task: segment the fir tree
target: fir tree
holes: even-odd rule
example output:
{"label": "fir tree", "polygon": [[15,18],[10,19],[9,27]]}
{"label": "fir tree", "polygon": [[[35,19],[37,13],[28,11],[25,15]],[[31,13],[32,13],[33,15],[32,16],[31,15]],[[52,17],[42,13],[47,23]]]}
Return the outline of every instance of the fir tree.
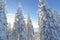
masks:
{"label": "fir tree", "polygon": [[33,38],[34,34],[34,31],[32,23],[30,17],[29,13],[28,12],[27,19],[27,40],[34,40],[34,36]]}
{"label": "fir tree", "polygon": [[7,33],[6,35],[7,29],[7,24],[6,13],[6,0],[0,0],[0,40],[7,40]]}
{"label": "fir tree", "polygon": [[26,40],[26,26],[23,14],[22,13],[21,4],[19,4],[18,8],[15,19],[15,23],[14,23],[16,28],[14,29],[16,29],[17,37],[18,40]]}
{"label": "fir tree", "polygon": [[15,32],[14,34],[14,28],[10,27],[13,26],[9,23],[8,22],[7,31],[7,40],[15,40],[13,39],[14,37]]}
{"label": "fir tree", "polygon": [[[57,13],[53,13],[54,11],[53,10],[47,7],[46,1],[45,0],[39,0],[39,8],[40,8],[39,12],[38,13],[40,14],[38,15],[38,24],[40,28],[40,40],[60,40],[59,37],[60,37],[60,28],[59,25],[57,24],[57,22],[56,22],[57,20],[54,19],[56,17],[54,17]],[[55,14],[54,16],[53,14]],[[56,16],[57,17],[57,16]],[[58,35],[59,35],[59,36]]]}

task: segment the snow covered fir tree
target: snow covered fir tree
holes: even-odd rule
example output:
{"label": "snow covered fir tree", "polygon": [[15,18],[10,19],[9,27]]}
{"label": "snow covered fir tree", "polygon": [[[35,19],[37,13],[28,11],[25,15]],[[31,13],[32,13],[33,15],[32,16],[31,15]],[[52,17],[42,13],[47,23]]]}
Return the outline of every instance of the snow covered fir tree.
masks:
{"label": "snow covered fir tree", "polygon": [[6,35],[7,29],[7,24],[6,13],[6,0],[0,0],[0,40],[7,40],[7,33]]}
{"label": "snow covered fir tree", "polygon": [[10,22],[9,24],[8,22],[7,31],[7,40],[12,40],[12,35],[13,37],[12,33],[13,28],[12,30],[11,25]]}
{"label": "snow covered fir tree", "polygon": [[38,23],[40,30],[40,40],[60,40],[60,27],[57,21],[58,20],[60,19],[55,19],[58,17],[58,13],[54,10],[50,8],[49,9],[46,3],[46,0],[39,0],[39,8],[38,15],[39,13],[38,18]]}
{"label": "snow covered fir tree", "polygon": [[34,36],[34,40],[40,40],[40,35],[38,30],[37,32],[35,32]]}
{"label": "snow covered fir tree", "polygon": [[12,26],[9,22],[7,28],[7,40],[17,40],[16,37],[15,28],[13,27]]}
{"label": "snow covered fir tree", "polygon": [[15,18],[15,21],[14,26],[16,30],[17,36],[17,40],[26,40],[26,26],[23,14],[20,2],[18,8]]}
{"label": "snow covered fir tree", "polygon": [[29,13],[28,12],[27,19],[27,40],[34,40],[34,30],[30,17]]}
{"label": "snow covered fir tree", "polygon": [[[21,3],[19,3],[18,8],[16,14],[14,15],[15,16],[14,22],[13,23],[14,23],[14,25],[10,23],[7,24],[7,18],[6,17],[7,15],[6,14],[7,12],[6,12],[6,9],[8,9],[8,8],[6,8],[6,0],[0,0],[0,40],[60,40],[60,14],[58,14],[59,13],[54,10],[54,9],[48,7],[47,3],[46,3],[46,0],[39,0],[39,4],[38,7],[40,8],[38,9],[38,25],[39,27],[37,32],[35,31],[38,28],[34,29],[35,24],[32,23],[35,20],[36,21],[35,19],[32,21],[30,17],[30,13],[27,13],[27,18],[25,19],[24,15],[23,15],[23,12],[22,12],[22,6],[21,6]],[[8,21],[10,21],[10,19]],[[29,11],[27,10],[28,8],[26,10]],[[29,9],[29,10],[31,10]],[[35,16],[35,14],[34,15]],[[38,1],[38,0],[37,0]],[[30,7],[29,7],[30,8]],[[15,10],[15,9],[14,9]],[[35,12],[35,11],[34,11]],[[33,13],[33,12],[32,12]],[[26,15],[25,15],[26,16]],[[33,17],[33,16],[32,16]],[[12,22],[12,21],[11,22]],[[37,24],[36,25],[37,25]]]}

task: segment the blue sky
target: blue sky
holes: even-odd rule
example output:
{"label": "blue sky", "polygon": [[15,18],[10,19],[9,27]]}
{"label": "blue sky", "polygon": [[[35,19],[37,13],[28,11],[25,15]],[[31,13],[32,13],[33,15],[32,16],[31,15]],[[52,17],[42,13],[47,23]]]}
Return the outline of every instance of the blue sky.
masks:
{"label": "blue sky", "polygon": [[[20,2],[22,6],[22,10],[25,17],[26,17],[27,13],[30,12],[31,19],[33,23],[33,25],[38,26],[36,25],[37,23],[37,16],[38,4],[39,1],[37,0],[8,0],[6,1],[7,5],[7,10],[9,14],[10,17],[12,18],[13,18],[13,16],[11,17],[10,14],[15,14],[17,12],[18,6],[19,1]],[[48,7],[55,9],[59,14],[60,12],[60,0],[46,0],[48,5]]]}
{"label": "blue sky", "polygon": [[[16,11],[18,7],[18,5],[19,1],[22,5],[22,9],[24,13],[25,14],[27,14],[25,13],[29,11],[32,15],[32,13],[35,14],[36,14],[36,12],[38,9],[38,0],[7,0],[7,7],[9,12],[16,12]],[[48,4],[48,6],[58,11],[60,10],[59,6],[60,8],[60,0],[46,0]]]}

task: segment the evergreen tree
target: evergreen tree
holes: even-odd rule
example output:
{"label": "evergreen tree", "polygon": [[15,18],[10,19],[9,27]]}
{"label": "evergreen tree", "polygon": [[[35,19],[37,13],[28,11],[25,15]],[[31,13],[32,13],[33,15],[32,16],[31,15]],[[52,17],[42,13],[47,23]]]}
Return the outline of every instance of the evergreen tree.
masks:
{"label": "evergreen tree", "polygon": [[15,35],[15,31],[13,30],[15,30],[13,26],[13,29],[12,26],[9,22],[8,24],[7,29],[7,40],[14,40],[15,36],[13,35]]}
{"label": "evergreen tree", "polygon": [[6,0],[0,0],[0,40],[7,40],[7,33],[6,35],[7,29],[7,24],[6,13]]}
{"label": "evergreen tree", "polygon": [[12,32],[11,25],[12,24],[8,23],[7,30],[7,40],[12,40]]}
{"label": "evergreen tree", "polygon": [[33,38],[34,34],[34,31],[32,23],[30,17],[29,13],[28,12],[27,19],[27,40],[34,40],[34,36]]}
{"label": "evergreen tree", "polygon": [[17,35],[17,39],[20,40],[26,40],[26,26],[23,14],[22,13],[21,4],[19,4],[18,8],[15,19],[15,23],[14,23]]}
{"label": "evergreen tree", "polygon": [[[56,21],[58,21],[53,18],[57,17],[56,14],[58,14],[54,12],[56,11],[51,10],[53,9],[48,8],[45,0],[39,0],[39,8],[40,8],[38,12],[39,13],[38,18],[38,24],[40,28],[40,40],[60,40],[60,28]],[[54,16],[54,14],[55,14],[55,15]]]}

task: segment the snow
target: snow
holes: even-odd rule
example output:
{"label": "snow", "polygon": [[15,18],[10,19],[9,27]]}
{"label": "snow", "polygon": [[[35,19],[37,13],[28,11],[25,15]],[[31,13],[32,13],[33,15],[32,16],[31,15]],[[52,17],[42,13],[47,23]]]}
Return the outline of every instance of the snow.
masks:
{"label": "snow", "polygon": [[6,15],[5,12],[6,14],[5,9],[5,0],[3,1],[4,0],[0,0],[0,40],[7,40],[7,33],[6,35],[7,29],[7,22]]}
{"label": "snow", "polygon": [[[40,8],[41,10],[38,12],[40,14],[38,15],[38,24],[40,28],[40,40],[60,40],[59,38],[60,37],[60,30],[59,30],[60,29],[59,23],[58,22],[59,22],[59,19],[56,18],[60,18],[60,17],[58,16],[59,14],[55,10],[49,8],[46,6],[47,5],[46,2],[43,1],[41,0],[40,4],[39,5],[40,5]],[[46,5],[43,4],[46,4]],[[42,3],[44,3],[42,4]],[[43,6],[42,5],[43,5]]]}
{"label": "snow", "polygon": [[[26,26],[23,14],[22,13],[21,5],[19,3],[19,6],[17,12],[15,16],[15,20],[14,25],[17,35],[16,33],[17,38],[16,39],[20,38],[18,39],[21,40],[26,40]],[[18,37],[18,35],[19,35],[19,36]]]}
{"label": "snow", "polygon": [[[12,22],[11,24],[8,24],[8,27],[7,27],[7,19],[8,17],[6,18],[6,8],[5,8],[6,6],[5,5],[6,5],[6,1],[5,0],[0,0],[0,40],[36,40],[37,39],[38,40],[40,36],[40,40],[60,40],[60,14],[58,14],[59,13],[52,9],[52,8],[48,8],[47,4],[47,5],[45,0],[39,0],[39,11],[38,11],[38,25],[39,25],[39,32],[36,35],[34,35],[34,28],[33,28],[33,25],[31,19],[30,19],[30,14],[28,13],[28,15],[27,15],[27,20],[26,20],[27,24],[25,23],[25,20],[22,12],[22,6],[21,6],[21,3],[19,3],[19,5],[18,5],[18,10],[17,10],[17,13],[14,16],[15,17],[15,21],[14,18],[12,19],[9,18],[9,21]],[[37,25],[37,23],[35,23],[36,25],[34,27]],[[13,25],[11,26],[12,23]],[[13,22],[15,23],[13,24]],[[41,33],[39,34],[39,33]],[[35,37],[35,36],[37,36]],[[8,16],[9,16],[9,15]],[[12,16],[13,17],[13,16]],[[37,37],[38,37],[38,38]],[[36,39],[35,38],[36,38]]]}
{"label": "snow", "polygon": [[34,40],[34,30],[31,19],[30,18],[30,14],[28,12],[27,19],[27,28],[26,26],[27,30],[27,40]]}

